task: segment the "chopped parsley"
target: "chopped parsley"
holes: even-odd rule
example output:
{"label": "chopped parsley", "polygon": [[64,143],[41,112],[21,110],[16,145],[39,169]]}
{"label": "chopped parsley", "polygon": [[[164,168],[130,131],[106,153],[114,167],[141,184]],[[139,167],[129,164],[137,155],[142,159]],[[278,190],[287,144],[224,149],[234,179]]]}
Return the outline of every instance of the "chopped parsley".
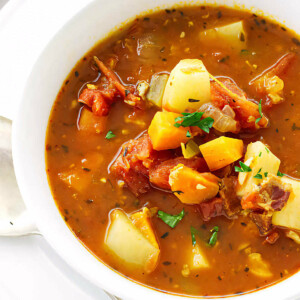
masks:
{"label": "chopped parsley", "polygon": [[108,131],[105,138],[107,139],[111,139],[115,137],[116,136],[115,133],[114,135],[112,131]]}
{"label": "chopped parsley", "polygon": [[277,173],[277,176],[282,177],[286,175],[287,174],[281,173],[279,170]]}
{"label": "chopped parsley", "polygon": [[259,154],[259,157],[261,157],[262,153],[261,151]]}
{"label": "chopped parsley", "polygon": [[256,124],[260,122],[259,121],[262,119],[263,115],[262,112],[262,108],[261,104],[262,100],[261,99],[258,105],[258,108],[260,116],[261,117],[257,118],[255,122]]}
{"label": "chopped parsley", "polygon": [[195,246],[196,244],[196,235],[201,236],[200,232],[195,228],[192,226],[190,228],[192,241],[192,245]]}
{"label": "chopped parsley", "polygon": [[252,170],[251,168],[242,162],[240,160],[239,165],[240,163],[240,167],[236,166],[235,167],[235,172],[251,172]]}
{"label": "chopped parsley", "polygon": [[260,173],[262,169],[263,168],[260,168],[256,175],[253,177],[257,179],[262,179],[263,177],[261,173],[260,175]]}
{"label": "chopped parsley", "polygon": [[215,245],[217,241],[219,228],[218,226],[214,226],[212,230],[211,231],[212,234],[208,242],[208,245],[213,246]]}
{"label": "chopped parsley", "polygon": [[270,151],[266,146],[265,148],[268,154],[270,153]]}
{"label": "chopped parsley", "polygon": [[264,176],[267,177],[268,176],[268,172],[264,172]]}
{"label": "chopped parsley", "polygon": [[186,137],[190,138],[191,137],[191,133],[188,131],[187,130]]}
{"label": "chopped parsley", "polygon": [[188,102],[192,103],[196,102],[200,102],[200,100],[190,98],[189,100],[188,98]]}
{"label": "chopped parsley", "polygon": [[158,212],[158,217],[164,222],[172,228],[174,228],[183,218],[185,214],[184,209],[177,215],[171,215],[160,210]]}
{"label": "chopped parsley", "polygon": [[202,112],[195,112],[193,113],[182,113],[182,117],[179,117],[175,118],[175,122],[174,126],[178,128],[181,126],[183,127],[196,126],[203,130],[204,132],[209,133],[210,127],[211,129],[214,121],[211,117],[206,117],[208,118],[201,119],[204,113]]}

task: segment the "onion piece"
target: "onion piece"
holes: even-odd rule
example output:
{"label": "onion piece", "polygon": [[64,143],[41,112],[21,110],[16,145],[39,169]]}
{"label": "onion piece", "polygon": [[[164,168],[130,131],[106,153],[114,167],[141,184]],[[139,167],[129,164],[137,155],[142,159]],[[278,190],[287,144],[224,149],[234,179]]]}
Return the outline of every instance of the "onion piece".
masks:
{"label": "onion piece", "polygon": [[[199,111],[204,112],[203,117],[208,118],[206,117],[210,117],[214,119],[213,127],[217,130],[223,133],[228,132],[236,133],[239,132],[240,128],[240,124],[232,117],[232,112],[227,108],[226,107],[225,112],[216,107],[210,103],[206,103],[199,108]],[[231,116],[226,114],[231,114]]]}

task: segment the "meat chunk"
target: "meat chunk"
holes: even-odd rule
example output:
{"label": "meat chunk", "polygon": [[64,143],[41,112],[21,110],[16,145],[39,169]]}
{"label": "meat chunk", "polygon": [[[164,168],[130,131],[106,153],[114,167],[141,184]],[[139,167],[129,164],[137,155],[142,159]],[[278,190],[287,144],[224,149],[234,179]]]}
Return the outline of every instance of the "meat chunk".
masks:
{"label": "meat chunk", "polygon": [[134,95],[136,89],[132,86],[124,86],[114,72],[104,65],[105,64],[96,57],[95,56],[95,61],[99,69],[103,74],[106,78],[106,83],[99,88],[91,89],[85,88],[80,95],[78,101],[86,105],[91,108],[93,113],[98,116],[105,116],[109,113],[111,105],[119,98],[123,98],[125,103],[135,107],[142,108],[143,106],[143,101],[141,101],[140,97]]}
{"label": "meat chunk", "polygon": [[150,168],[149,174],[150,182],[156,186],[163,189],[167,189],[169,190],[171,188],[169,182],[169,177],[171,170],[179,164],[183,164],[187,167],[191,168],[200,172],[207,172],[208,168],[206,163],[204,159],[199,157],[195,157],[190,159],[186,159],[183,157],[177,157],[172,159],[163,162],[159,164],[155,164],[154,166]]}
{"label": "meat chunk", "polygon": [[[236,115],[236,120],[240,122],[241,128],[253,130],[259,128],[265,128],[268,124],[268,120],[263,114],[262,118],[259,111],[259,108],[257,104],[247,99],[247,95],[235,84],[233,80],[226,78],[227,79],[221,78],[223,79],[219,79],[223,86],[222,86],[217,82],[211,82],[211,99],[213,104],[217,107],[222,110],[228,104],[234,111]],[[260,118],[262,119],[257,123],[255,121]]]}
{"label": "meat chunk", "polygon": [[278,232],[276,231],[271,232],[267,237],[266,236],[265,242],[270,244],[274,244],[279,238],[280,237]]}
{"label": "meat chunk", "polygon": [[275,211],[280,211],[285,205],[290,195],[292,189],[291,184],[283,183],[279,177],[269,174],[267,178],[263,181],[259,189],[256,191],[243,197],[241,202],[243,209],[250,209],[254,211],[261,210],[274,212]]}
{"label": "meat chunk", "polygon": [[172,153],[168,151],[154,151],[148,134],[144,134],[144,135],[137,139],[129,141],[123,145],[120,153],[114,162],[111,167],[111,172],[118,178],[124,181],[127,185],[130,190],[137,196],[146,192],[150,189],[149,176],[149,169],[152,165],[157,164],[172,157]]}
{"label": "meat chunk", "polygon": [[241,207],[240,200],[237,196],[236,192],[237,178],[233,176],[229,176],[231,177],[226,177],[222,179],[220,191],[220,195],[223,200],[223,208],[227,216],[231,218],[237,214],[241,211]]}
{"label": "meat chunk", "polygon": [[223,199],[217,197],[209,201],[200,203],[198,206],[198,210],[199,210],[203,220],[205,221],[209,221],[211,218],[219,216],[224,215],[223,203]]}
{"label": "meat chunk", "polygon": [[253,212],[250,215],[251,220],[255,223],[259,230],[260,235],[265,236],[269,234],[272,230],[273,229],[272,222],[272,217],[270,214],[258,213]]}

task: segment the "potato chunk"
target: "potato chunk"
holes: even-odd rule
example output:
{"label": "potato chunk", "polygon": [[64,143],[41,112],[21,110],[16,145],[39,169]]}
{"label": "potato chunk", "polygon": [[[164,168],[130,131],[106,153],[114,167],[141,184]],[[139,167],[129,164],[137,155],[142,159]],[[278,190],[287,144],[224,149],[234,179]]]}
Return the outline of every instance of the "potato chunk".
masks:
{"label": "potato chunk", "polygon": [[97,116],[87,109],[83,107],[80,113],[80,115],[78,123],[78,129],[82,132],[94,134],[96,133],[98,134],[103,133],[106,129],[107,121],[108,117],[106,116]]}
{"label": "potato chunk", "polygon": [[200,173],[190,168],[183,165],[184,164],[180,164],[171,170],[169,178],[169,183],[173,192],[177,191],[175,194],[179,199],[182,203],[189,204],[198,204],[202,202],[212,198],[218,194],[219,188],[219,178],[214,175],[210,173]]}
{"label": "potato chunk", "polygon": [[210,101],[210,83],[209,74],[206,69],[201,60],[195,59],[186,59],[179,62],[172,71],[168,80],[164,93],[162,104],[164,110],[181,113],[189,110],[194,111],[198,109],[202,105]]}
{"label": "potato chunk", "polygon": [[243,21],[239,21],[231,24],[219,27],[206,30],[200,33],[200,38],[203,42],[212,44],[217,46],[234,48],[240,51],[241,50],[246,47],[246,43],[247,37],[244,27]]}
{"label": "potato chunk", "polygon": [[157,150],[161,150],[174,149],[180,147],[181,143],[185,143],[190,139],[186,135],[190,127],[178,127],[178,128],[174,126],[175,122],[175,118],[182,116],[174,112],[169,112],[163,111],[165,112],[157,112],[154,117],[148,129],[148,133],[150,137],[153,147],[153,149]]}
{"label": "potato chunk", "polygon": [[[105,239],[105,244],[111,252],[113,252],[117,257],[123,261],[128,268],[141,269],[148,273],[152,272],[156,267],[160,252],[156,239],[153,241],[154,234],[152,229],[144,218],[148,219],[148,216],[143,217],[140,215],[136,216],[132,215],[132,221],[121,209],[114,209],[110,215],[110,222]],[[138,225],[137,227],[134,223]]]}
{"label": "potato chunk", "polygon": [[199,146],[201,152],[210,170],[213,171],[224,167],[228,165],[241,158],[243,154],[243,141],[238,139],[230,138],[223,136],[206,143]]}
{"label": "potato chunk", "polygon": [[287,202],[286,206],[280,211],[274,213],[272,218],[272,222],[274,225],[286,227],[291,229],[300,230],[300,181],[294,180],[287,177],[283,177],[282,180],[284,183],[288,183],[292,185],[292,191]]}
{"label": "potato chunk", "polygon": [[202,250],[198,244],[197,244],[192,248],[192,252],[191,261],[189,264],[190,269],[193,270],[205,269],[210,268],[210,265]]}
{"label": "potato chunk", "polygon": [[249,271],[256,276],[266,278],[274,276],[270,270],[269,264],[263,260],[261,254],[259,253],[252,253],[248,255]]}
{"label": "potato chunk", "polygon": [[[239,173],[237,191],[237,195],[242,197],[243,196],[254,191],[254,190],[262,181],[265,177],[265,173],[276,175],[279,169],[280,161],[262,142],[258,141],[257,142],[249,144],[245,155],[244,163],[250,167],[253,171],[247,173],[243,172]],[[260,171],[261,176],[262,174],[262,179],[254,178],[254,176]]]}

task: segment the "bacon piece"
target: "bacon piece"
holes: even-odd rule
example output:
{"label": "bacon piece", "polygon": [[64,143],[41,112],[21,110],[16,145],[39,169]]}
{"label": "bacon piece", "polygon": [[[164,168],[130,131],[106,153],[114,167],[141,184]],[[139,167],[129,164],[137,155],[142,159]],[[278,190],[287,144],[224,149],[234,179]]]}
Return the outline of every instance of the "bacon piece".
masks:
{"label": "bacon piece", "polygon": [[237,182],[237,178],[233,176],[229,176],[231,177],[226,177],[222,179],[220,191],[220,195],[223,200],[223,208],[225,212],[228,217],[232,217],[239,213],[241,211],[241,207],[240,200],[237,196],[236,191]]}
{"label": "bacon piece", "polygon": [[172,157],[172,153],[169,151],[155,151],[153,148],[148,134],[144,134],[144,135],[137,139],[129,141],[122,146],[122,150],[117,158],[111,167],[111,172],[118,178],[124,181],[127,185],[130,190],[137,196],[148,191],[150,189],[150,185],[148,177],[149,175],[149,169],[153,164],[157,164]]}
{"label": "bacon piece", "polygon": [[99,69],[106,77],[109,81],[119,92],[124,99],[124,101],[130,105],[140,107],[141,103],[141,99],[133,94],[133,87],[127,86],[126,88],[120,81],[120,80],[114,72],[104,65],[105,64],[101,61],[95,56],[94,59]]}
{"label": "bacon piece", "polygon": [[276,231],[274,231],[270,233],[266,238],[264,243],[268,243],[272,245],[273,244],[278,240],[280,236],[278,232]]}
{"label": "bacon piece", "polygon": [[263,76],[271,77],[276,76],[280,76],[278,77],[285,75],[292,64],[295,60],[296,58],[296,54],[291,52],[284,55],[280,58],[278,60],[275,64],[268,68],[260,75],[250,82],[250,84],[254,84],[254,82],[258,79]]}
{"label": "bacon piece", "polygon": [[206,163],[204,159],[199,157],[195,157],[190,159],[186,159],[183,157],[177,157],[172,159],[168,160],[165,161],[160,164],[157,164],[150,168],[149,174],[150,182],[156,186],[161,188],[163,189],[167,189],[169,190],[171,188],[169,184],[169,177],[171,170],[179,164],[182,164],[186,166],[196,170],[200,172],[208,172],[209,170]]}
{"label": "bacon piece", "polygon": [[241,201],[242,207],[244,209],[249,209],[254,211],[259,210],[263,210],[269,212],[280,211],[285,205],[290,195],[292,189],[290,184],[283,183],[279,177],[270,174],[262,183],[258,190],[243,197]]}
{"label": "bacon piece", "polygon": [[223,204],[223,199],[217,197],[209,201],[200,203],[198,206],[198,208],[201,214],[204,221],[208,221],[212,218],[218,216],[224,215]]}
{"label": "bacon piece", "polygon": [[[239,121],[242,128],[249,129],[265,128],[268,124],[268,120],[265,116],[261,117],[258,106],[257,104],[247,99],[246,95],[231,79],[225,78],[227,79],[219,79],[224,85],[228,90],[225,89],[219,83],[215,82],[211,82],[211,99],[213,104],[217,107],[222,110],[227,104],[233,109],[236,114],[236,120]],[[257,124],[256,119],[261,118]],[[229,91],[233,93],[227,92]]]}
{"label": "bacon piece", "polygon": [[259,230],[260,235],[265,236],[269,234],[272,230],[273,229],[272,222],[272,216],[268,214],[258,213],[254,213],[254,212],[250,214],[250,216],[251,220],[255,223]]}

